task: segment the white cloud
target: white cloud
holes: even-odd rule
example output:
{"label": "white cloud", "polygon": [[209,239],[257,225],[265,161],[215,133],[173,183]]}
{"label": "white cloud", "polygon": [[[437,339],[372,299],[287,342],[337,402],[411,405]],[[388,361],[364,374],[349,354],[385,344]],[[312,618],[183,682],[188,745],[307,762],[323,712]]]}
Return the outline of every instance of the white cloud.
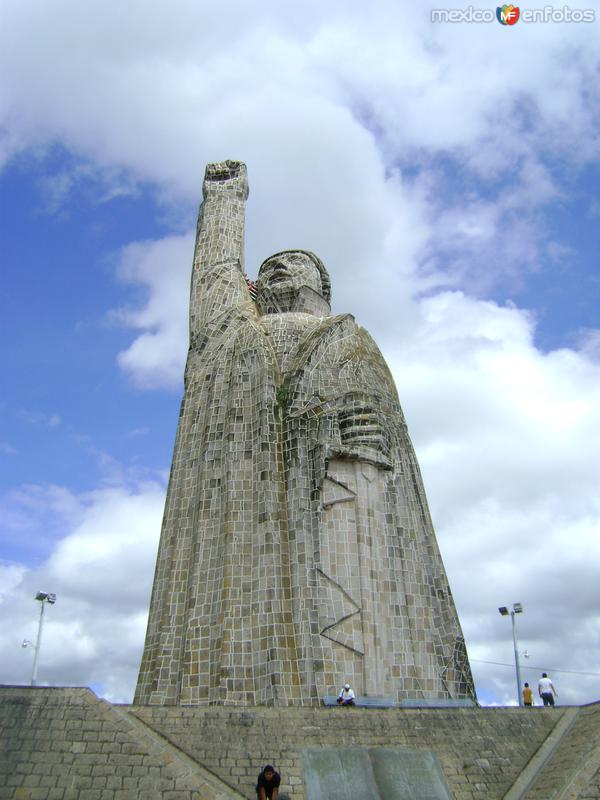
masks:
{"label": "white cloud", "polygon": [[[515,308],[504,308],[465,297],[459,293],[447,293],[421,302],[422,322],[414,331],[414,337],[401,343],[391,360],[411,430],[425,472],[435,471],[437,476],[434,494],[441,520],[451,519],[487,501],[544,511],[552,497],[563,511],[582,516],[597,512],[594,469],[589,469],[597,453],[600,406],[600,369],[584,355],[564,349],[543,355],[532,344],[533,327],[532,318]],[[452,463],[459,467],[460,482],[456,478]]]}
{"label": "white cloud", "polygon": [[113,312],[113,317],[123,324],[142,332],[128,348],[118,355],[119,365],[133,376],[138,385],[147,388],[159,386],[177,387],[182,379],[188,332],[187,304],[189,292],[191,255],[193,251],[193,235],[188,234],[181,236],[173,236],[160,241],[130,244],[123,252],[119,271],[122,280],[146,287],[148,298],[143,307],[123,309]]}
{"label": "white cloud", "polygon": [[[512,664],[510,629],[497,613],[498,606],[522,601],[526,611],[519,619],[522,650],[529,649],[532,658],[524,664],[524,679],[534,680],[538,671],[527,665],[595,673],[600,651],[600,622],[596,613],[600,597],[596,574],[600,553],[600,511],[595,464],[600,447],[600,368],[585,355],[564,349],[543,355],[532,345],[533,326],[531,317],[515,308],[503,308],[450,292],[422,301],[420,323],[390,359],[424,475],[439,541],[473,658]],[[488,699],[499,692],[506,702],[515,695],[512,669],[473,662],[481,694]],[[597,677],[555,674],[563,702],[580,702],[597,698]]]}
{"label": "white cloud", "polygon": [[578,343],[581,351],[596,363],[600,362],[600,329],[581,329],[578,333]]}
{"label": "white cloud", "polygon": [[[36,642],[39,605],[33,598],[39,589],[56,593],[57,603],[46,609],[38,678],[39,684],[92,686],[114,701],[127,701],[131,699],[139,665],[164,498],[164,487],[154,484],[143,484],[134,488],[112,488],[72,497],[71,507],[78,512],[66,514],[63,522],[68,533],[57,541],[49,558],[35,570],[13,562],[0,564],[2,590],[0,596],[0,647],[3,653],[0,680],[5,683],[28,683],[31,675],[32,650],[21,648],[22,639]],[[22,491],[32,495],[32,502],[38,503],[40,495],[49,497],[46,515],[54,513],[51,498],[56,489],[44,494],[44,487],[27,487]]]}
{"label": "white cloud", "polygon": [[[225,156],[247,160],[263,212],[255,212],[248,251],[255,255],[254,235],[269,254],[271,239],[315,241],[329,260],[332,253],[346,267],[350,253],[358,264],[365,246],[386,237],[392,223],[380,217],[387,207],[382,178],[389,166],[435,175],[432,197],[445,188],[438,165],[448,161],[463,179],[481,181],[492,194],[483,210],[475,196],[462,220],[463,233],[479,247],[482,234],[506,245],[491,264],[485,254],[488,276],[539,257],[523,252],[523,235],[533,242],[543,232],[530,213],[559,191],[545,161],[552,155],[576,164],[598,156],[594,25],[531,25],[508,31],[497,25],[433,25],[427,8],[406,9],[387,1],[375,8],[336,3],[299,12],[272,2],[253,7],[235,1],[227,5],[237,21],[233,31],[213,4],[179,3],[176,15],[161,2],[141,14],[137,2],[118,10],[96,2],[81,6],[66,0],[49,7],[41,3],[8,3],[0,59],[6,156],[27,148],[43,148],[59,142],[85,161],[53,179],[54,203],[85,173],[102,174],[122,192],[123,174],[156,184],[164,197],[198,201],[202,164]],[[398,204],[396,218],[423,224],[422,215]],[[293,193],[297,217],[291,224],[281,199]],[[526,220],[504,219],[492,205],[528,214]],[[443,217],[428,216],[429,235],[446,222],[448,202]],[[459,217],[464,203],[450,200],[450,217]],[[548,91],[548,75],[561,74]],[[474,249],[466,246],[464,261],[473,257]],[[265,199],[280,187],[278,201]],[[522,246],[511,250],[507,242],[517,240]],[[509,182],[510,195],[501,190]]]}
{"label": "white cloud", "polygon": [[0,563],[0,604],[4,604],[21,582],[23,577],[26,572],[26,568],[22,565],[6,563]]}
{"label": "white cloud", "polygon": [[22,409],[18,412],[18,416],[25,422],[30,425],[43,427],[51,429],[59,427],[62,422],[60,415],[53,413],[49,413],[36,410],[35,411],[31,410]]}

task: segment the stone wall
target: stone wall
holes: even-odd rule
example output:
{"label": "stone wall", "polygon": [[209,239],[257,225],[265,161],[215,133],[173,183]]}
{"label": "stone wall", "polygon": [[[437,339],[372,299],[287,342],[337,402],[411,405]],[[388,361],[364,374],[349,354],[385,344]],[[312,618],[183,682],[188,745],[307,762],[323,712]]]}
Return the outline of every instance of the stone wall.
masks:
{"label": "stone wall", "polygon": [[115,706],[98,699],[88,689],[0,687],[0,800],[240,800],[254,797],[255,778],[265,763],[272,762],[282,773],[282,791],[292,800],[304,800],[303,751],[318,748],[393,748],[434,753],[454,800],[499,800],[507,796],[524,800],[591,800],[600,798],[600,703],[580,708],[456,708],[448,709],[274,708]]}
{"label": "stone wall", "polygon": [[130,716],[98,698],[88,689],[0,687],[0,800],[203,800],[209,798],[224,800],[240,800],[240,795],[221,786],[207,773],[163,742],[140,728]]}
{"label": "stone wall", "polygon": [[[562,800],[581,798],[600,798],[600,704],[596,703],[581,709],[574,723],[564,737],[560,745],[545,765],[539,776],[526,795],[527,800],[546,800],[553,797]],[[563,787],[560,793],[556,791],[559,786]]]}
{"label": "stone wall", "polygon": [[309,748],[324,747],[388,747],[432,750],[437,757],[453,796],[462,800],[481,798],[502,798],[525,766],[552,730],[562,713],[561,709],[375,709],[341,708],[289,709],[259,708],[250,709],[158,707],[131,707],[130,712],[164,735],[193,758],[218,774],[247,798],[252,798],[257,774],[265,763],[273,763],[283,776],[283,788],[296,800],[305,800],[302,773],[302,751]]}

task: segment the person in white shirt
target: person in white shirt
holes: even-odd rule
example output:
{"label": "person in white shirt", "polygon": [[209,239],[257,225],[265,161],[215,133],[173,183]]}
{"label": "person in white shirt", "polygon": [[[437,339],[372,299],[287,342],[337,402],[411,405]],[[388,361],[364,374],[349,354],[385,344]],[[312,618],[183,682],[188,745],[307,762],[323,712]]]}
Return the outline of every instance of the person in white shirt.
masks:
{"label": "person in white shirt", "polygon": [[548,674],[544,672],[538,683],[538,688],[539,694],[543,702],[544,706],[554,706],[555,703],[554,698],[558,693],[551,680],[547,675]]}
{"label": "person in white shirt", "polygon": [[355,706],[355,692],[351,689],[350,684],[346,683],[342,690],[340,692],[337,699],[338,704],[342,705]]}

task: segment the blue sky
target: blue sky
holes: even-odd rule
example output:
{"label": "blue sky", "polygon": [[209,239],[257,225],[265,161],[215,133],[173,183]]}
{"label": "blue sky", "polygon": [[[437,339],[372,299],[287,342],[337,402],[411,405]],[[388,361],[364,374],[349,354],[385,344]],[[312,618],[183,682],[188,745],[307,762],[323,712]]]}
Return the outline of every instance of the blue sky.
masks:
{"label": "blue sky", "polygon": [[[73,167],[73,161],[62,148],[54,148],[44,159],[22,159],[7,167],[0,179],[0,190],[5,198],[1,238],[6,280],[2,296],[2,317],[9,335],[2,338],[2,360],[11,379],[5,383],[0,439],[4,443],[0,469],[4,491],[23,485],[53,483],[68,486],[71,491],[84,492],[105,478],[111,462],[157,474],[169,467],[172,434],[177,420],[178,397],[175,392],[138,392],[115,366],[115,354],[129,342],[132,334],[110,316],[109,309],[135,301],[141,292],[123,285],[114,272],[120,249],[132,239],[159,236],[172,226],[162,225],[152,191],[142,188],[135,195],[102,200],[95,185],[81,187],[59,209],[49,205],[43,182],[51,175]],[[8,532],[3,558],[18,559],[24,553],[37,564],[52,551],[52,538],[32,543]]]}
{"label": "blue sky", "polygon": [[434,522],[468,643],[480,699],[496,704],[515,701],[510,628],[496,608],[519,600],[526,607],[518,626],[531,682],[542,668],[552,671],[564,703],[598,700],[600,510],[597,483],[600,437],[600,350],[598,254],[600,164],[598,8],[590,24],[432,24],[426,2],[401,9],[391,2],[317,4],[187,2],[143,4],[11,2],[5,4],[0,46],[0,240],[3,267],[1,356],[6,378],[0,398],[0,606],[3,682],[28,682],[32,656],[20,641],[36,638],[36,589],[55,591],[59,600],[48,612],[39,681],[90,686],[111,699],[128,701],[136,678],[179,403],[186,347],[187,299],[195,222],[204,167],[208,161],[237,157],[248,164],[250,185],[245,264],[250,275],[267,255],[298,246],[318,252],[332,275],[334,311],[349,311],[374,334],[393,371],[425,479]]}

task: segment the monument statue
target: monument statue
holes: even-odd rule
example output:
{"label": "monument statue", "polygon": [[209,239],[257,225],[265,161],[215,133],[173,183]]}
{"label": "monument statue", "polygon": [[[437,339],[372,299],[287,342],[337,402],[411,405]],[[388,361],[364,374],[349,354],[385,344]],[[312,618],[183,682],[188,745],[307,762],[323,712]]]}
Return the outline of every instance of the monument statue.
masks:
{"label": "monument statue", "polygon": [[357,694],[402,699],[475,698],[466,649],[431,522],[421,476],[390,371],[372,338],[349,314],[330,315],[330,278],[321,260],[308,251],[294,250],[274,254],[261,265],[255,285],[245,277],[243,262],[245,207],[248,191],[245,164],[229,161],[207,166],[199,216],[191,285],[190,336],[184,391],[158,555],[144,652],[134,703],[147,704],[311,705],[349,681]]}

